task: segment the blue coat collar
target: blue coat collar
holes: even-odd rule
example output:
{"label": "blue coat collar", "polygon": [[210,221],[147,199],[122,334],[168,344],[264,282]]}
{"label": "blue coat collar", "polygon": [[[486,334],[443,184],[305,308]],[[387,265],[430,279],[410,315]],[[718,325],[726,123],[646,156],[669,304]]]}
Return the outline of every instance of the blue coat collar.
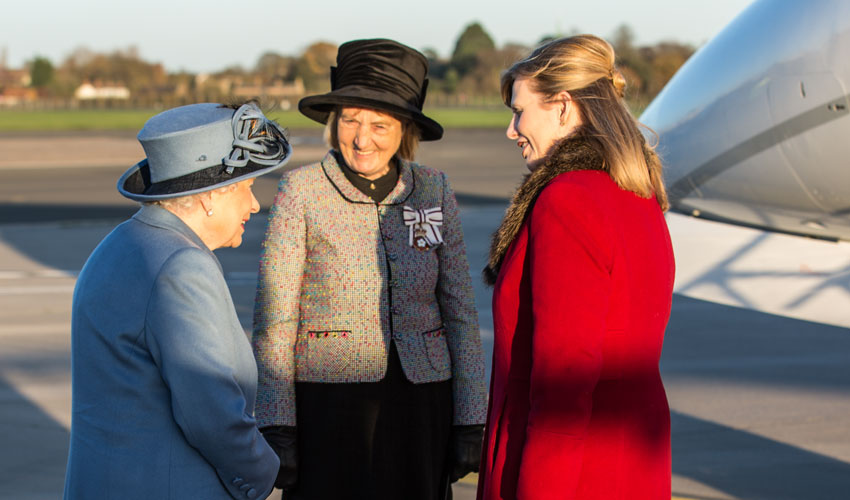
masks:
{"label": "blue coat collar", "polygon": [[212,253],[198,235],[176,215],[162,207],[157,205],[143,205],[141,208],[132,218],[147,225],[174,231],[184,236],[201,248],[212,254]]}

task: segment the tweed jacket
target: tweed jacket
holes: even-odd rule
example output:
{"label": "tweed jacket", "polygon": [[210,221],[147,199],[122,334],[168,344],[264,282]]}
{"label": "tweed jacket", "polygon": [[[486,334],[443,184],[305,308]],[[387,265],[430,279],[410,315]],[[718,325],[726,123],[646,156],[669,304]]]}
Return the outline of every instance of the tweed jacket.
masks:
{"label": "tweed jacket", "polygon": [[[354,187],[346,178],[331,151],[321,162],[284,173],[273,205],[262,250],[254,320],[253,344],[259,368],[257,417],[260,425],[296,425],[295,381],[334,383],[376,382],[385,376],[389,343],[395,341],[405,376],[415,384],[453,379],[454,424],[483,424],[486,408],[483,355],[471,282],[456,201],[444,173],[401,160],[398,183],[381,203],[376,203]],[[444,242],[426,249],[413,248],[410,231],[404,220],[404,206],[417,211],[439,207],[444,218],[438,228]]]}
{"label": "tweed jacket", "polygon": [[79,276],[73,297],[71,341],[72,373],[72,415],[71,438],[64,493],[64,499],[260,499],[270,494],[280,461],[258,431],[253,415],[257,372],[249,342],[239,322],[217,258],[188,226],[167,210],[153,205],[143,207],[134,217],[115,228],[92,253]]}

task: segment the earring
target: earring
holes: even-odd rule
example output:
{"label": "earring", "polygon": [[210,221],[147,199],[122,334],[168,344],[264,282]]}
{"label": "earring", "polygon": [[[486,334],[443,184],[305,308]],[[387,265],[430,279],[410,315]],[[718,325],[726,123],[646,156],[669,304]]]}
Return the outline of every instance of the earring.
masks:
{"label": "earring", "polygon": [[213,215],[213,210],[211,209],[209,209],[206,213],[207,216],[210,217]]}

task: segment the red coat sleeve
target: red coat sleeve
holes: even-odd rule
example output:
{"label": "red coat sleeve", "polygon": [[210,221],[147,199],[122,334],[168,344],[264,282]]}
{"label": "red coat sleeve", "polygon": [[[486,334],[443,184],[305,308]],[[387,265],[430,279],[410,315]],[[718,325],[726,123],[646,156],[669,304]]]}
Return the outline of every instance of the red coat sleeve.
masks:
{"label": "red coat sleeve", "polygon": [[599,194],[562,176],[549,185],[539,196],[529,220],[528,268],[530,272],[533,327],[529,414],[517,485],[517,498],[538,500],[574,498],[581,466],[584,442],[592,409],[592,397],[602,366],[602,345],[610,291],[611,243],[600,206]]}

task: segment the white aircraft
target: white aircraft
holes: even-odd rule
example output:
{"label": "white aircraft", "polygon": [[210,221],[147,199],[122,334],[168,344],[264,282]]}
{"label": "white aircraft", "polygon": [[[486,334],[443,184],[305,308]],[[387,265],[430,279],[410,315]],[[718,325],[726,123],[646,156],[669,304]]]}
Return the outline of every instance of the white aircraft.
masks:
{"label": "white aircraft", "polygon": [[668,218],[677,254],[677,292],[698,298],[800,318],[850,327],[850,101],[846,86],[850,81],[850,2],[843,0],[796,1],[792,0],[757,0],[687,61],[641,116],[641,121],[659,134],[658,151],[663,158],[672,211]]}

